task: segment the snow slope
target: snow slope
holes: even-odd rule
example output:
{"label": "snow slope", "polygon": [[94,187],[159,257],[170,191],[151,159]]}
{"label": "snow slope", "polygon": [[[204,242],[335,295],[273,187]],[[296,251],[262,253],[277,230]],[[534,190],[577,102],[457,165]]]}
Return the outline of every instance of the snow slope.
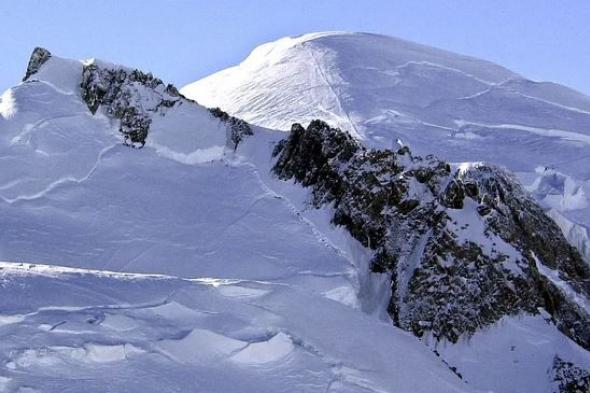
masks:
{"label": "snow slope", "polygon": [[[421,155],[432,154],[453,162],[484,161],[502,165],[515,172],[560,223],[571,241],[590,257],[590,97],[558,84],[531,81],[504,68],[488,62],[385,36],[362,33],[327,32],[282,39],[259,46],[241,63],[184,87],[182,93],[208,106],[218,106],[230,113],[258,125],[285,130],[294,122],[307,123],[316,117],[347,131],[370,146],[390,148],[399,139]],[[551,187],[538,187],[549,182],[556,183]],[[562,179],[555,179],[554,173],[559,173]]]}
{"label": "snow slope", "polygon": [[[464,392],[471,391],[446,365],[413,336],[394,327],[381,316],[387,296],[387,280],[368,273],[366,252],[342,231],[331,227],[323,211],[304,212],[305,190],[270,176],[271,148],[284,134],[259,128],[236,152],[227,147],[227,126],[198,104],[184,99],[163,112],[154,111],[148,142],[142,150],[123,146],[117,121],[101,110],[93,115],[79,94],[83,64],[119,68],[100,61],[78,62],[52,56],[34,76],[3,94],[0,121],[0,226],[0,259],[14,262],[0,264],[0,392],[97,392],[112,391],[145,392],[205,391],[210,392],[428,392]],[[142,107],[150,109],[157,94],[133,84]]]}
{"label": "snow slope", "polygon": [[199,279],[62,268],[54,266],[0,263],[2,310],[0,317],[0,391],[5,392],[184,392],[188,391],[219,392],[433,392],[464,392],[468,390],[435,356],[409,335],[365,314],[287,283],[243,280]]}

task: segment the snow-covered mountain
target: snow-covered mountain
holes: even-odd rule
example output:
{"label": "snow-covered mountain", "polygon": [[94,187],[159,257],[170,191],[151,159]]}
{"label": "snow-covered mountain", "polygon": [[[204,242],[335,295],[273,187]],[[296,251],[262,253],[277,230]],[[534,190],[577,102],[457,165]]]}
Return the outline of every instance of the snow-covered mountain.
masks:
{"label": "snow-covered mountain", "polygon": [[590,270],[579,252],[566,241],[560,230],[508,172],[491,164],[449,163],[433,156],[419,156],[413,146],[378,151],[365,147],[348,134],[317,119],[308,126],[293,125],[290,134],[249,124],[218,109],[206,109],[149,73],[96,60],[78,61],[59,58],[44,49],[35,49],[23,82],[3,94],[0,103],[0,259],[7,261],[0,264],[0,392],[122,391],[131,392],[205,391],[210,392],[575,392],[590,387]]}
{"label": "snow-covered mountain", "polygon": [[492,63],[389,37],[363,33],[327,32],[282,39],[259,46],[239,65],[216,73],[181,89],[183,94],[208,106],[218,106],[231,114],[254,124],[287,131],[294,122],[306,123],[319,117],[333,126],[346,130],[369,146],[392,148],[398,138],[420,155],[433,154],[452,162],[483,161],[502,165],[514,172],[560,224],[570,240],[590,259],[590,97],[555,83],[534,82]]}
{"label": "snow-covered mountain", "polygon": [[[0,392],[118,391],[141,392],[205,391],[210,392],[421,391],[470,392],[442,361],[410,335],[377,316],[385,297],[388,280],[370,280],[365,256],[370,253],[351,241],[344,231],[331,227],[321,211],[305,213],[296,204],[305,200],[305,189],[273,179],[270,171],[272,147],[285,135],[259,128],[235,150],[235,131],[252,128],[187,100],[149,74],[95,60],[84,62],[62,59],[36,49],[26,81],[3,93],[0,123],[0,147],[3,169],[0,175],[0,253],[3,260],[35,264],[5,263],[0,268]],[[144,149],[132,149],[124,143],[139,145],[145,140]]]}

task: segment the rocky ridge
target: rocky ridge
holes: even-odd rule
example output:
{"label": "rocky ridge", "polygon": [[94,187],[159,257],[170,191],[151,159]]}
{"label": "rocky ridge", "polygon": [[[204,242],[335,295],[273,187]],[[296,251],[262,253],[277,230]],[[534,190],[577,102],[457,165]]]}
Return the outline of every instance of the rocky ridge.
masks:
{"label": "rocky ridge", "polygon": [[554,271],[585,299],[590,293],[590,270],[574,247],[568,244],[558,227],[528,195],[511,175],[498,167],[480,164],[452,169],[449,164],[433,156],[415,157],[406,146],[396,151],[366,149],[346,133],[317,120],[305,128],[295,123],[288,138],[278,144],[274,153],[277,158],[274,171],[280,179],[292,179],[311,189],[313,207],[331,205],[333,209],[332,223],[345,227],[354,238],[373,251],[372,270],[391,275],[392,296],[388,310],[395,324],[420,336],[432,334],[436,339],[455,341],[497,321],[505,315],[546,312],[560,330],[586,349],[590,348],[590,316],[584,306],[568,298],[555,282],[539,271],[541,266]]}
{"label": "rocky ridge", "polygon": [[31,55],[23,81],[26,81],[30,77],[36,73],[47,60],[51,57],[51,53],[46,49],[40,47],[36,47],[33,51]]}
{"label": "rocky ridge", "polygon": [[[132,147],[143,147],[148,136],[153,116],[158,115],[163,116],[176,105],[190,104],[195,102],[187,99],[171,84],[164,84],[161,79],[155,77],[150,73],[145,73],[139,70],[120,67],[107,67],[95,62],[83,66],[83,73],[81,85],[81,94],[90,111],[94,114],[102,107],[105,113],[120,122],[119,131],[124,137],[124,143]],[[244,121],[231,116],[217,108],[208,110],[211,115],[227,124],[228,128],[227,145],[235,150],[244,137],[253,135],[251,127]]]}

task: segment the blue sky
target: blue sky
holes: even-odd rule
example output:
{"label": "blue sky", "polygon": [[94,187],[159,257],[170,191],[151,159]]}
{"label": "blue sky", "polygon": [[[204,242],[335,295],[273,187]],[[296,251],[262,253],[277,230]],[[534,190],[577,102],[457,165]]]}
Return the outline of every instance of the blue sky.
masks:
{"label": "blue sky", "polygon": [[45,46],[57,55],[74,58],[96,57],[151,71],[163,79],[180,86],[240,61],[258,44],[285,36],[314,31],[334,30],[365,31],[386,34],[494,61],[533,79],[556,81],[590,94],[590,1],[586,0],[378,0],[210,0],[206,1],[172,0],[102,0],[98,1],[60,0],[0,0],[0,90],[16,84],[23,75],[30,52],[34,46]]}

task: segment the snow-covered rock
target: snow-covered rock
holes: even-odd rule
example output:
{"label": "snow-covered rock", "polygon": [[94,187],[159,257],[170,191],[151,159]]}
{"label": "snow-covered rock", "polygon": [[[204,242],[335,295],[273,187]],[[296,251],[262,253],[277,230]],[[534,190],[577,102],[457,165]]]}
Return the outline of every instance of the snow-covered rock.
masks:
{"label": "snow-covered rock", "polygon": [[345,227],[355,239],[374,252],[371,264],[374,271],[392,274],[392,295],[389,311],[394,323],[420,336],[431,335],[437,339],[455,342],[463,335],[469,335],[505,317],[521,313],[537,314],[541,308],[549,313],[559,329],[586,349],[590,349],[590,270],[579,252],[566,241],[559,228],[527,194],[513,177],[499,168],[482,164],[458,167],[453,173],[450,165],[431,156],[424,158],[414,156],[406,146],[395,152],[384,150],[367,150],[347,134],[316,120],[305,129],[298,124],[294,125],[289,137],[277,145],[274,153],[278,156],[274,170],[280,178],[295,181],[312,188],[312,205],[318,208],[330,204],[334,210],[332,222]]}

